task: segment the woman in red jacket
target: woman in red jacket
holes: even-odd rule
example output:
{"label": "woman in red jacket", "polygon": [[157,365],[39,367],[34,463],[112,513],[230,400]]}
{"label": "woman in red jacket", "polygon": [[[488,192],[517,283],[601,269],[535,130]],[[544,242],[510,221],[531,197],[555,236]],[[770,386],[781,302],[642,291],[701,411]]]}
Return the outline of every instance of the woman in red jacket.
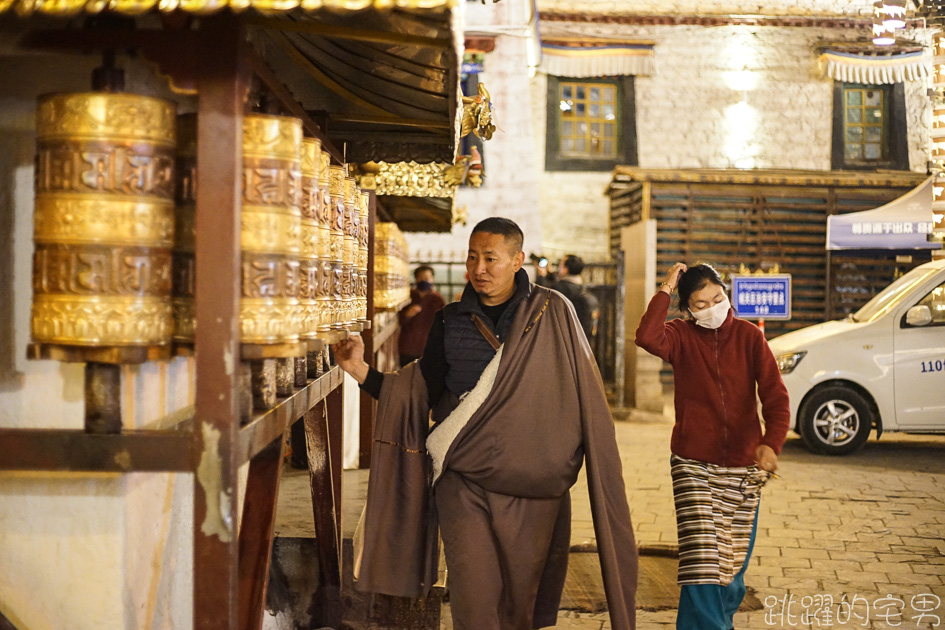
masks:
{"label": "woman in red jacket", "polygon": [[[681,588],[676,630],[729,630],[745,593],[744,574],[755,538],[760,489],[777,468],[778,456],[789,426],[788,394],[763,333],[754,324],[737,318],[728,300],[725,285],[715,268],[702,264],[688,268],[682,263],[676,263],[650,302],[636,333],[636,344],[673,365],[676,415],[671,444],[671,467],[679,544],[679,581]],[[666,322],[672,293],[679,288],[679,307],[684,317]],[[765,427],[763,432],[757,412],[756,392],[761,401]]]}

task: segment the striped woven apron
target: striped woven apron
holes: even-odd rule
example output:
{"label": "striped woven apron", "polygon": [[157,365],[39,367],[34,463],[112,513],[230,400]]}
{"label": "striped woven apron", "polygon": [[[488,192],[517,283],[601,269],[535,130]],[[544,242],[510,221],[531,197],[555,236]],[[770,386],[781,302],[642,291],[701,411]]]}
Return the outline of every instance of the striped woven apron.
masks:
{"label": "striped woven apron", "polygon": [[756,511],[760,500],[761,488],[771,475],[755,466],[741,467],[725,467],[671,455],[671,466],[679,548],[678,584],[682,585],[713,584],[727,586],[741,569],[746,557]]}

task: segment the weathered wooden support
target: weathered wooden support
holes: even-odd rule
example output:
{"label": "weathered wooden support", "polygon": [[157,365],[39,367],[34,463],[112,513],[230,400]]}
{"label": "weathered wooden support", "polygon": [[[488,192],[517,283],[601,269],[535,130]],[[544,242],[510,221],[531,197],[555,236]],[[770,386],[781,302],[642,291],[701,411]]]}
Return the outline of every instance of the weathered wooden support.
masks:
{"label": "weathered wooden support", "polygon": [[273,408],[276,404],[276,359],[258,359],[249,362],[251,368],[252,378],[252,392],[254,408],[258,409],[267,410]]}
{"label": "weathered wooden support", "polygon": [[336,627],[341,622],[341,530],[340,526],[341,500],[340,485],[341,481],[340,470],[336,480],[334,473],[336,467],[331,456],[331,438],[329,426],[329,416],[326,412],[326,402],[330,409],[335,404],[341,405],[341,396],[335,395],[341,388],[329,395],[329,401],[321,403],[304,415],[304,424],[319,561],[319,589],[316,594],[315,618],[312,623]]}
{"label": "weathered wooden support", "polygon": [[297,390],[306,386],[308,377],[307,372],[307,356],[296,357],[294,363],[294,385]]}
{"label": "weathered wooden support", "polygon": [[122,429],[120,394],[120,365],[90,362],[85,365],[85,431],[91,433],[120,433]]}
{"label": "weathered wooden support", "polygon": [[290,358],[280,358],[275,360],[276,395],[279,397],[287,397],[292,395],[295,385],[295,368],[294,359]]}
{"label": "weathered wooden support", "polygon": [[239,630],[258,630],[262,627],[275,521],[276,503],[275,499],[278,495],[284,440],[280,437],[251,460],[248,475],[239,536]]}

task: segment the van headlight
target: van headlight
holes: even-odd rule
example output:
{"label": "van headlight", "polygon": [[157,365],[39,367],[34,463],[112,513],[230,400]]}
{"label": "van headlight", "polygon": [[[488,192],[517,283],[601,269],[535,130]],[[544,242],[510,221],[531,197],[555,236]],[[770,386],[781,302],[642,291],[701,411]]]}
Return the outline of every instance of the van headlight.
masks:
{"label": "van headlight", "polygon": [[807,351],[801,351],[799,352],[793,352],[779,355],[775,357],[781,374],[788,374],[792,372],[806,355]]}

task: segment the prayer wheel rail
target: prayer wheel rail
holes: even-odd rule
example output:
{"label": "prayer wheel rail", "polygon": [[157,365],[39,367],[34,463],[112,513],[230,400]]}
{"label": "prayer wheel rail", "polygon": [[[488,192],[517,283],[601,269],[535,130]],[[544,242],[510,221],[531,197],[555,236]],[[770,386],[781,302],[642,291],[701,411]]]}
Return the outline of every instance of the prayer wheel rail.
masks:
{"label": "prayer wheel rail", "polygon": [[[173,430],[132,431],[107,434],[88,433],[80,429],[5,429],[0,432],[0,451],[5,454],[0,460],[0,471],[57,471],[103,473],[153,472],[193,472],[192,439],[192,415]],[[306,414],[341,384],[343,377],[340,368],[334,367],[319,378],[312,380],[288,397],[279,399],[275,407],[254,415],[248,424],[240,428],[237,455],[240,464],[250,460],[283,434],[289,425]]]}

